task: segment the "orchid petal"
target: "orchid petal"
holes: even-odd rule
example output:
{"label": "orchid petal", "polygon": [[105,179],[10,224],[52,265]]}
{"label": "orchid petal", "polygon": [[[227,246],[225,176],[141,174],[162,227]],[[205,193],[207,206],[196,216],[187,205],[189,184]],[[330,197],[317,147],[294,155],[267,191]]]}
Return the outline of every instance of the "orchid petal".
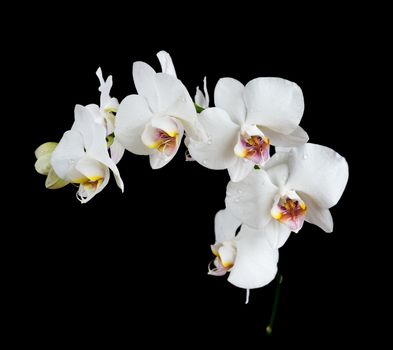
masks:
{"label": "orchid petal", "polygon": [[251,173],[254,168],[255,164],[255,163],[245,158],[241,158],[237,157],[235,161],[232,165],[228,167],[228,171],[232,182],[239,182],[241,181]]}
{"label": "orchid petal", "polygon": [[289,237],[291,232],[290,228],[286,225],[281,223],[277,220],[271,219],[269,222],[263,229],[265,235],[267,240],[268,240],[270,245],[273,249],[277,249],[283,246]]}
{"label": "orchid petal", "polygon": [[106,138],[105,139],[106,132],[104,128],[96,124],[92,127],[95,129],[94,133],[94,137],[92,145],[86,149],[88,155],[97,160],[109,168],[113,173],[117,185],[124,193],[124,184],[122,180],[118,169],[116,165],[109,155],[107,147]]}
{"label": "orchid petal", "polygon": [[200,91],[199,87],[196,88],[195,103],[199,106],[205,109],[209,107],[209,96],[207,88],[206,78],[205,76],[203,80],[204,84],[204,94]]}
{"label": "orchid petal", "polygon": [[209,107],[210,99],[207,87],[207,84],[206,75],[203,80],[204,84],[204,92],[205,102],[203,106],[201,107],[207,108]]}
{"label": "orchid petal", "polygon": [[288,161],[289,157],[288,153],[275,153],[264,166],[263,171],[264,169],[267,173],[271,182],[276,186],[280,188],[284,187],[287,182],[289,176],[289,172]]}
{"label": "orchid petal", "polygon": [[103,113],[101,113],[101,111],[98,105],[94,104],[88,104],[90,105],[86,105],[85,108],[88,109],[91,114],[91,115],[95,122],[101,125],[105,125],[105,119]]}
{"label": "orchid petal", "polygon": [[263,232],[251,228],[245,225],[243,225],[236,240],[236,249],[237,247],[236,259],[229,276],[228,281],[234,285],[241,288],[250,289],[259,288],[265,286],[273,280],[277,272],[277,264],[279,255],[277,249],[272,249]]}
{"label": "orchid petal", "polygon": [[221,260],[221,264],[226,268],[228,268],[232,267],[236,258],[236,248],[233,242],[231,241],[225,241],[218,249],[218,256],[219,254]]}
{"label": "orchid petal", "polygon": [[119,143],[129,151],[135,154],[142,155],[150,154],[150,150],[144,145],[141,139],[141,135],[146,125],[152,117],[153,115],[150,110],[145,99],[138,95],[128,95],[121,103],[116,117],[115,136]]}
{"label": "orchid petal", "polygon": [[220,242],[220,243],[231,240],[235,237],[236,231],[241,224],[241,221],[234,217],[229,210],[225,209],[218,211],[215,217],[215,236],[216,242]]}
{"label": "orchid petal", "polygon": [[45,184],[46,188],[51,189],[59,189],[69,184],[69,182],[65,181],[62,179],[58,177],[53,168],[51,168],[46,179]]}
{"label": "orchid petal", "polygon": [[244,124],[242,127],[242,132],[243,132],[249,137],[253,136],[257,136],[264,137],[265,136],[263,132],[255,125],[248,124]]}
{"label": "orchid petal", "polygon": [[159,101],[156,86],[156,73],[152,67],[147,64],[143,62],[134,62],[133,67],[133,78],[136,89],[139,95],[145,98],[152,112],[158,112],[158,105]]}
{"label": "orchid petal", "polygon": [[290,152],[289,165],[289,175],[287,187],[304,193],[310,197],[320,208],[329,208],[335,205],[340,198],[344,190],[348,180],[348,165],[345,159],[332,149],[319,145],[309,143],[297,148],[293,148]]}
{"label": "orchid petal", "polygon": [[101,92],[100,99],[100,105],[102,109],[107,108],[108,105],[113,105],[114,101],[118,101],[115,99],[111,99],[110,95],[110,91],[113,85],[112,76],[108,76],[106,82],[103,78],[102,72],[101,68],[97,68],[96,74],[100,82],[100,86],[98,90]]}
{"label": "orchid petal", "polygon": [[205,103],[205,98],[203,94],[199,88],[198,86],[196,89],[196,93],[194,98],[195,102],[196,105],[201,107],[203,108],[207,108],[203,106],[206,102]]}
{"label": "orchid petal", "polygon": [[221,78],[218,82],[215,88],[214,95],[215,106],[224,109],[229,115],[234,123],[241,125],[244,123],[246,115],[246,107],[243,98],[244,89],[244,85],[238,81],[232,78]]}
{"label": "orchid petal", "polygon": [[208,135],[208,142],[198,142],[191,138],[188,147],[191,156],[202,165],[210,169],[225,169],[231,166],[235,163],[237,157],[234,154],[233,149],[236,143],[239,132],[239,127],[234,123],[232,121],[229,116],[224,110],[217,108],[208,108],[201,112],[199,116],[199,120]]}
{"label": "orchid petal", "polygon": [[111,146],[110,145],[110,150],[111,158],[116,165],[119,161],[120,161],[124,154],[125,150],[125,149],[116,138],[115,138]]}
{"label": "orchid petal", "polygon": [[58,144],[57,142],[46,142],[38,147],[35,151],[35,157],[38,159],[43,156],[49,154],[53,153]]}
{"label": "orchid petal", "polygon": [[75,179],[83,178],[83,175],[79,172],[75,170],[75,166],[78,161],[83,157],[85,153],[84,149],[84,145],[82,136],[80,132],[74,130],[70,130],[65,132],[63,136],[55,150],[52,154],[51,163],[54,170],[57,175],[62,179],[69,182],[74,182]]}
{"label": "orchid petal", "polygon": [[327,233],[331,233],[333,230],[333,219],[329,209],[319,207],[314,201],[314,200],[304,193],[299,193],[300,197],[304,200],[307,205],[307,211],[305,221],[318,226]]}
{"label": "orchid petal", "polygon": [[270,213],[273,203],[275,197],[278,192],[278,189],[270,180],[267,173],[263,170],[254,170],[241,182],[229,182],[227,189],[227,195],[225,201],[227,209],[230,210],[233,215],[244,223],[254,228],[260,228],[268,224],[271,219],[271,215]]}
{"label": "orchid petal", "polygon": [[157,92],[158,94],[160,103],[159,108],[161,114],[164,115],[174,117],[182,121],[182,123],[187,133],[194,138],[198,138],[198,130],[195,130],[197,120],[195,108],[194,104],[187,90],[181,81],[170,75],[158,73],[156,79]]}
{"label": "orchid petal", "polygon": [[247,113],[246,122],[249,124],[255,124],[269,128],[278,133],[289,134],[293,132],[298,126],[303,114],[304,108],[304,102],[302,90],[297,84],[281,78],[257,78],[250,81],[246,86],[244,90],[244,97],[247,108]]}
{"label": "orchid petal", "polygon": [[156,128],[160,129],[164,131],[168,134],[172,136],[178,132],[178,125],[181,123],[174,118],[166,117],[153,117],[151,121],[151,125],[155,128]]}
{"label": "orchid petal", "polygon": [[[74,111],[75,116],[75,120],[72,126],[71,130],[74,130],[78,132],[82,135],[83,145],[85,149],[89,148],[93,142],[94,134],[93,125],[96,125],[102,128],[105,128],[101,123],[97,124],[95,120],[95,116],[88,107],[85,107],[81,105],[76,105]],[[106,132],[104,137],[106,137]]]}
{"label": "orchid petal", "polygon": [[171,75],[175,77],[177,77],[174,65],[171,57],[168,53],[164,51],[161,51],[157,53],[157,56],[159,60],[161,67],[163,73]]}
{"label": "orchid petal", "polygon": [[76,169],[88,179],[91,181],[95,181],[99,179],[101,179],[105,176],[106,168],[104,165],[95,159],[92,158],[87,155],[86,155],[80,159],[76,165]]}
{"label": "orchid petal", "polygon": [[280,133],[264,127],[260,127],[264,134],[270,139],[270,143],[275,146],[288,147],[297,147],[302,145],[308,142],[309,138],[307,133],[299,126],[291,133],[286,135]]}
{"label": "orchid petal", "polygon": [[35,170],[40,174],[44,175],[48,175],[52,167],[51,162],[51,158],[52,154],[50,153],[39,157],[35,163]]}

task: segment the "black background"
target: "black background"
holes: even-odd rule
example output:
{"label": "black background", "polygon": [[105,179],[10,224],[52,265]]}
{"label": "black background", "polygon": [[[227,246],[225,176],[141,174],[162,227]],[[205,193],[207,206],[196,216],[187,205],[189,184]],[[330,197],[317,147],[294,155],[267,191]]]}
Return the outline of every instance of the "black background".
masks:
{"label": "black background", "polygon": [[55,191],[45,190],[45,178],[34,171],[34,149],[45,141],[57,141],[72,124],[74,104],[99,103],[98,80],[94,73],[100,65],[105,77],[112,73],[114,84],[111,95],[121,100],[135,91],[132,80],[132,62],[140,59],[160,70],[155,53],[164,49],[171,54],[179,77],[193,96],[196,88],[206,74],[211,98],[219,77],[233,77],[245,83],[258,76],[278,76],[294,81],[303,89],[306,107],[301,125],[309,134],[311,142],[331,147],[347,159],[350,171],[349,183],[339,204],[332,209],[335,225],[333,234],[327,234],[317,227],[307,224],[280,249],[280,269],[285,277],[273,336],[276,340],[317,337],[319,342],[344,337],[351,339],[363,337],[371,318],[371,303],[366,296],[374,277],[359,246],[366,233],[366,224],[358,226],[359,218],[354,211],[362,157],[358,151],[359,114],[354,107],[359,104],[359,76],[362,71],[356,63],[362,52],[363,33],[337,17],[322,23],[317,20],[306,24],[296,20],[287,23],[282,17],[268,26],[262,20],[238,23],[233,19],[199,17],[197,26],[185,18],[165,17],[138,22],[136,13],[126,20],[107,22],[99,19],[92,25],[75,11],[62,20],[55,15],[49,16],[25,33],[19,70],[27,83],[26,106],[33,106],[24,116],[28,146],[25,150],[30,177],[27,206],[30,217],[29,227],[18,234],[13,266],[17,269],[16,278],[17,318],[24,326],[24,335],[31,343],[50,344],[89,344],[93,342],[112,344],[122,341],[131,346],[142,340],[146,346],[156,341],[166,344],[185,344],[183,340],[208,347],[225,341],[263,344],[274,295],[274,283],[251,292],[250,303],[245,305],[245,291],[230,285],[225,279],[207,275],[207,265],[212,258],[209,246],[214,242],[214,214],[224,207],[225,188],[229,178],[226,172],[208,170],[195,163],[184,162],[184,145],[173,160],[161,170],[151,170],[147,157],[126,154],[118,166],[126,187],[123,195],[113,182],[89,203],[81,205],[75,197],[76,188],[71,186]]}

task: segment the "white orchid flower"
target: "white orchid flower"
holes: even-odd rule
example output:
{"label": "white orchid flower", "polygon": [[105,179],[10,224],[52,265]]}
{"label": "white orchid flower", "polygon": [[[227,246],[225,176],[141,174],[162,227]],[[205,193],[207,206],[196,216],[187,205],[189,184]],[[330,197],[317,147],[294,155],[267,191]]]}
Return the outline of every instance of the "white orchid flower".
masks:
{"label": "white orchid flower", "polygon": [[46,188],[51,189],[58,189],[65,186],[69,183],[61,179],[57,175],[53,169],[51,163],[51,159],[52,155],[58,144],[59,143],[53,142],[46,142],[38,147],[35,151],[35,155],[37,160],[35,164],[35,168],[37,172],[43,175],[47,176],[45,183]]}
{"label": "white orchid flower", "polygon": [[107,78],[106,82],[103,78],[102,72],[101,68],[97,68],[96,74],[99,80],[100,85],[98,90],[101,92],[100,97],[100,105],[92,104],[85,106],[92,114],[96,123],[103,125],[106,129],[107,136],[113,133],[115,125],[115,117],[114,113],[116,113],[119,105],[118,100],[115,98],[110,97],[110,91],[113,84],[113,80],[111,75]]}
{"label": "white orchid flower", "polygon": [[196,89],[196,94],[194,99],[197,106],[203,108],[201,109],[205,109],[209,107],[209,104],[210,100],[207,88],[206,77],[204,77],[203,81],[204,85],[203,90],[204,88],[204,94],[199,88],[198,86]]}
{"label": "white orchid flower", "polygon": [[138,155],[149,155],[151,167],[155,170],[166,165],[177,153],[184,131],[190,136],[197,139],[203,140],[205,135],[197,119],[195,108],[192,100],[185,86],[174,76],[175,72],[169,55],[162,54],[160,61],[165,61],[165,70],[172,73],[157,73],[147,64],[143,62],[135,62],[133,66],[133,76],[138,95],[129,95],[121,102],[117,115],[117,121],[115,129],[115,135],[119,142],[129,151]]}
{"label": "white orchid flower", "polygon": [[124,186],[116,165],[109,155],[107,147],[105,127],[95,122],[88,108],[76,104],[75,111],[75,121],[71,129],[65,133],[53,153],[51,161],[53,168],[60,178],[66,181],[80,185],[76,196],[82,203],[86,203],[105,188],[110,178],[110,169],[113,173],[118,186],[123,192]]}
{"label": "white orchid flower", "polygon": [[[196,94],[194,98],[196,111],[199,113],[201,112],[209,106],[209,96],[206,83],[206,78],[205,76],[203,80],[204,84],[204,92],[203,94],[200,90],[198,86],[196,89]],[[188,148],[190,141],[190,139],[187,135],[184,140],[184,143],[187,148],[187,149],[185,153],[185,160],[188,161],[195,161],[189,152]]]}
{"label": "white orchid flower", "polygon": [[333,150],[323,146],[309,143],[297,148],[293,148],[288,152],[278,152],[270,159],[263,170],[255,170],[240,183],[230,182],[227,188],[226,206],[235,217],[254,228],[263,228],[271,245],[275,248],[282,246],[289,236],[291,231],[298,232],[301,228],[304,221],[317,225],[326,232],[333,232],[333,220],[329,210],[333,206],[338,202],[346,186],[348,179],[348,165],[345,159]]}
{"label": "white orchid flower", "polygon": [[[212,252],[216,257],[213,262],[215,268],[209,270],[208,274],[217,276],[221,276],[229,272],[228,281],[238,287],[246,289],[251,289],[263,287],[273,280],[277,272],[277,265],[279,254],[277,249],[273,249],[268,242],[264,233],[245,225],[231,214],[227,209],[217,212],[215,219],[215,227],[216,243],[211,246]],[[238,234],[235,233],[241,224],[242,225]]]}
{"label": "white orchid flower", "polygon": [[280,146],[298,146],[308,141],[308,135],[299,125],[304,109],[304,103],[302,91],[297,84],[281,78],[257,78],[249,82],[245,87],[237,80],[230,78],[222,78],[218,82],[215,89],[214,97],[216,108],[205,109],[198,118],[208,134],[207,144],[190,139],[189,150],[192,157],[205,167],[212,169],[228,169],[232,182],[240,181],[248,175],[255,166],[263,166],[270,156],[269,154],[270,144]]}
{"label": "white orchid flower", "polygon": [[[109,136],[113,134],[115,126],[116,118],[114,113],[116,113],[118,109],[119,103],[117,99],[110,96],[110,91],[113,85],[113,80],[111,75],[107,78],[106,82],[103,78],[101,67],[97,69],[96,74],[98,78],[100,83],[99,90],[101,92],[100,97],[100,106],[94,104],[90,104],[85,107],[91,112],[91,113],[94,118],[95,122],[99,124],[104,126],[106,130],[106,135]],[[111,157],[116,165],[120,160],[124,153],[124,149],[116,139],[117,138],[113,138],[111,143],[110,148]]]}

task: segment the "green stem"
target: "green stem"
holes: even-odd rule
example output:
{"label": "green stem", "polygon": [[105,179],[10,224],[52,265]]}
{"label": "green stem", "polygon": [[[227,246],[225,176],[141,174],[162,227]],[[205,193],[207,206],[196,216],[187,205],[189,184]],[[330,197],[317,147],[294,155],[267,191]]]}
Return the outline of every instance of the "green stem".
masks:
{"label": "green stem", "polygon": [[271,335],[273,331],[273,326],[276,316],[280,295],[281,286],[283,281],[283,277],[280,272],[280,271],[277,272],[276,281],[277,281],[274,301],[271,315],[269,324],[266,328],[266,331],[267,335]]}

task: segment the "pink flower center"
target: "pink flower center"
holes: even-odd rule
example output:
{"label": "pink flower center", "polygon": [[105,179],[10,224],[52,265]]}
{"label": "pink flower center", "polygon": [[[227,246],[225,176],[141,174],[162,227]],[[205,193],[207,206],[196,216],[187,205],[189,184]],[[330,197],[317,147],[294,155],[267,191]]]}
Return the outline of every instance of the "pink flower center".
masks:
{"label": "pink flower center", "polygon": [[175,148],[177,143],[178,135],[177,133],[171,136],[168,133],[161,129],[156,129],[155,135],[156,141],[157,139],[155,148],[159,151],[165,154],[167,154],[172,153]]}
{"label": "pink flower center", "polygon": [[243,149],[242,153],[243,157],[248,159],[257,164],[262,164],[268,160],[270,156],[270,142],[268,138],[257,135],[252,136],[247,138],[242,135],[240,141],[242,149]]}
{"label": "pink flower center", "polygon": [[300,199],[293,199],[286,196],[280,198],[277,204],[274,205],[271,211],[271,215],[277,220],[284,224],[288,225],[292,231],[297,232],[302,226],[304,222],[305,216],[307,212],[307,207],[305,203]]}

